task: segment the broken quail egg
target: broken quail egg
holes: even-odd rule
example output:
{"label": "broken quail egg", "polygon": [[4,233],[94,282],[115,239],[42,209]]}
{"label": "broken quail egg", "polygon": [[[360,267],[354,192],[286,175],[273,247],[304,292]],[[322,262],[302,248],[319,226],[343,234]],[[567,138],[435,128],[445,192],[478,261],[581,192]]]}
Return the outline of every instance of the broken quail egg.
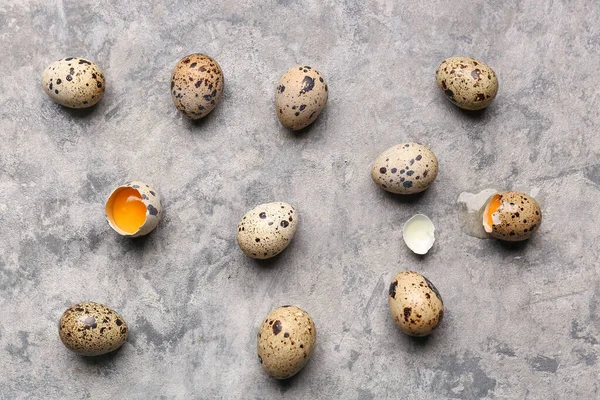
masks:
{"label": "broken quail egg", "polygon": [[157,226],[162,214],[161,198],[157,191],[149,185],[142,182],[135,181],[116,188],[109,196],[105,206],[105,212],[109,225],[118,233],[124,236],[131,237],[136,237],[145,235],[149,233]]}
{"label": "broken quail egg", "polygon": [[403,239],[406,244],[414,253],[422,255],[426,254],[433,245],[435,240],[434,233],[435,227],[430,219],[426,215],[418,214],[410,218],[403,226]]}
{"label": "broken quail egg", "polygon": [[542,212],[536,200],[532,197],[524,193],[511,191],[504,191],[496,194],[492,196],[485,208],[483,215],[483,226],[486,232],[491,236],[495,238],[507,241],[520,241],[528,239],[539,229],[542,221]]}
{"label": "broken quail egg", "polygon": [[444,307],[442,299],[438,291],[432,283],[422,275],[413,271],[403,271],[395,276],[389,288],[388,299],[391,314],[396,324],[402,332],[411,336],[425,336],[431,334],[434,329],[437,328],[442,320],[444,312]]}

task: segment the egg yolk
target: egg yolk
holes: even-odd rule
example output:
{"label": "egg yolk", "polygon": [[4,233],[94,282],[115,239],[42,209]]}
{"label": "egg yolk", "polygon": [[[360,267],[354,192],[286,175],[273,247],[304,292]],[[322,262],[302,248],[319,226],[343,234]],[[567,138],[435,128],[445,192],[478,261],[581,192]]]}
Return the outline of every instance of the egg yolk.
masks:
{"label": "egg yolk", "polygon": [[496,194],[490,201],[490,202],[487,208],[488,211],[486,216],[487,220],[488,227],[492,227],[494,224],[492,216],[499,208],[501,204],[500,195]]}
{"label": "egg yolk", "polygon": [[118,193],[117,194],[113,202],[112,213],[113,220],[117,227],[123,231],[132,234],[138,231],[146,220],[146,207],[142,200],[142,198],[138,191],[132,188],[126,188]]}

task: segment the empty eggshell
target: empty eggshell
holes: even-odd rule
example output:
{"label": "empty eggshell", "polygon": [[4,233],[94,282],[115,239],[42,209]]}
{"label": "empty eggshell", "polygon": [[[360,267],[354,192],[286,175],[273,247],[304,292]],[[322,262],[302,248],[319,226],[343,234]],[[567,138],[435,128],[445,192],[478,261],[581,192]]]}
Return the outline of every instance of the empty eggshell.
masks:
{"label": "empty eggshell", "polygon": [[386,150],[376,158],[371,167],[371,176],[374,182],[387,191],[398,194],[413,194],[421,192],[427,189],[432,182],[436,179],[438,171],[438,161],[435,155],[430,149],[423,145],[416,143],[402,143]]}
{"label": "empty eggshell", "polygon": [[406,244],[414,253],[422,255],[426,254],[433,245],[435,241],[434,231],[435,233],[435,227],[430,219],[426,215],[420,214],[416,214],[405,223],[403,227],[403,239]]}
{"label": "empty eggshell", "polygon": [[137,237],[145,235],[155,229],[162,215],[161,197],[156,190],[146,183],[134,181],[118,187],[109,195],[105,207],[105,212],[109,225],[118,233],[124,236],[131,237]]}
{"label": "empty eggshell", "polygon": [[93,106],[102,98],[105,88],[105,82],[103,74],[99,67],[94,63],[84,58],[70,57],[53,62],[43,71],[42,78],[42,84],[45,91],[54,101],[66,107],[75,108],[85,108]]}
{"label": "empty eggshell", "polygon": [[278,81],[275,96],[275,105],[277,115],[282,125],[292,130],[298,130],[304,128],[314,122],[322,111],[326,104],[328,96],[328,87],[324,77],[319,71],[308,66],[295,66],[288,70]]}
{"label": "empty eggshell", "polygon": [[296,231],[298,220],[298,216],[293,206],[283,202],[273,202],[260,205],[247,212],[238,224],[237,240],[240,247],[247,256],[258,259],[265,259],[270,258],[280,253],[287,247],[294,236]]}
{"label": "empty eggshell", "polygon": [[510,191],[507,191],[494,194],[487,204],[483,214],[483,225],[486,232],[491,236],[495,238],[507,241],[520,241],[528,239],[539,229],[542,221],[542,213],[538,203],[535,199],[525,193]]}
{"label": "empty eggshell", "polygon": [[298,373],[308,362],[314,350],[316,342],[316,328],[312,319],[307,312],[295,306],[282,306],[269,313],[260,328],[257,338],[257,348],[259,361],[270,376],[279,379],[286,379]]}
{"label": "empty eggshell", "polygon": [[102,304],[91,302],[84,302],[73,305],[64,312],[59,323],[59,335],[61,340],[65,346],[77,354],[87,356],[95,356],[104,354],[115,350],[121,346],[127,340],[128,332],[127,324],[121,315],[109,307]]}
{"label": "empty eggshell", "polygon": [[444,307],[442,299],[439,293],[435,287],[429,280],[419,273],[412,271],[404,271],[396,275],[389,288],[388,299],[391,314],[396,324],[402,332],[411,336],[425,336],[431,334],[434,329],[437,328],[442,320],[444,312]]}
{"label": "empty eggshell", "polygon": [[171,86],[171,93],[173,101],[177,108],[188,117],[195,120],[202,118],[211,112],[220,101],[224,86],[224,78],[222,70],[218,63],[212,58],[204,54],[190,54],[179,61],[176,65],[172,73]]}
{"label": "empty eggshell", "polygon": [[495,99],[498,89],[498,80],[494,71],[486,64],[478,60],[467,57],[452,57],[443,61],[439,66],[436,72],[436,78],[437,84],[451,102],[461,108],[468,110],[479,110],[488,106]]}

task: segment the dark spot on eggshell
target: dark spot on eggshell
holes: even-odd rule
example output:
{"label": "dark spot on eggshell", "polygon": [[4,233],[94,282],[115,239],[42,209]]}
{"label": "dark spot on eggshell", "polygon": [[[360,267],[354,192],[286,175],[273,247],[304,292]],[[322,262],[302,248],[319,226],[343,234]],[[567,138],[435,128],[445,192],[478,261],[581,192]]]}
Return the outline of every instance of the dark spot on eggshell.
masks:
{"label": "dark spot on eggshell", "polygon": [[398,283],[398,281],[394,280],[390,285],[388,293],[389,293],[389,296],[395,299],[396,295],[396,290]]}
{"label": "dark spot on eggshell", "polygon": [[276,335],[280,333],[282,329],[281,321],[279,320],[277,320],[273,323],[272,328],[273,334]]}
{"label": "dark spot on eggshell", "polygon": [[149,204],[147,207],[148,210],[150,215],[156,216],[158,215],[158,211],[153,205]]}
{"label": "dark spot on eggshell", "polygon": [[423,278],[425,281],[430,290],[434,292],[440,301],[443,303],[442,297],[441,296],[437,289],[433,284],[433,283],[423,276]]}
{"label": "dark spot on eggshell", "polygon": [[304,94],[310,91],[314,88],[314,79],[307,75],[304,78],[301,85],[301,90],[300,94]]}

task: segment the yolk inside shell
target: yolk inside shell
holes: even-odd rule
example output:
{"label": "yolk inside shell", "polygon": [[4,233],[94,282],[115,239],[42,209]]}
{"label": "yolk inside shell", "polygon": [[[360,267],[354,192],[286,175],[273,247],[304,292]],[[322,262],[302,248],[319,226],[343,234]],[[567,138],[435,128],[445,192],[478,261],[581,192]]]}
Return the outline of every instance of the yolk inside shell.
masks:
{"label": "yolk inside shell", "polygon": [[119,229],[131,234],[136,233],[146,220],[146,207],[139,192],[131,187],[118,192],[114,200],[112,211],[113,220]]}
{"label": "yolk inside shell", "polygon": [[492,216],[499,208],[501,204],[500,197],[500,195],[496,194],[490,201],[490,202],[487,208],[488,211],[486,215],[487,223],[489,227],[492,227],[494,224]]}

